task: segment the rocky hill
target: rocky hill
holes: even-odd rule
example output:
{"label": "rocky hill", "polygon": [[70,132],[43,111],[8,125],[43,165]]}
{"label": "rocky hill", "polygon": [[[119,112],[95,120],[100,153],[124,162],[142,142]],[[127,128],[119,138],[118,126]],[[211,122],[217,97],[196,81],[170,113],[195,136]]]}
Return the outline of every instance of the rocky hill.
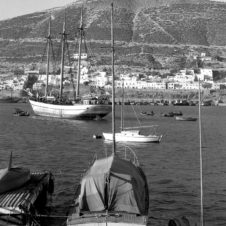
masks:
{"label": "rocky hill", "polygon": [[[115,0],[114,4],[116,52],[116,60],[119,65],[128,65],[143,66],[149,68],[176,68],[185,66],[185,62],[192,61],[193,56],[204,52],[213,59],[208,65],[212,67],[224,67],[225,62],[218,61],[219,57],[225,57],[226,51],[224,47],[226,44],[226,4],[205,0]],[[98,56],[96,60],[100,64],[107,64],[110,52],[109,46],[110,36],[110,6],[111,0],[79,0],[72,4],[61,8],[57,8],[13,18],[8,20],[0,21],[0,43],[1,61],[28,63],[40,61],[42,56],[45,45],[44,41],[47,34],[49,16],[52,15],[52,35],[55,39],[55,51],[58,53],[60,34],[65,13],[66,13],[66,19],[68,38],[71,42],[76,38],[80,20],[81,7],[84,6],[84,22],[86,29],[86,35],[89,46],[95,56]],[[74,51],[75,45],[71,45],[71,51]]]}

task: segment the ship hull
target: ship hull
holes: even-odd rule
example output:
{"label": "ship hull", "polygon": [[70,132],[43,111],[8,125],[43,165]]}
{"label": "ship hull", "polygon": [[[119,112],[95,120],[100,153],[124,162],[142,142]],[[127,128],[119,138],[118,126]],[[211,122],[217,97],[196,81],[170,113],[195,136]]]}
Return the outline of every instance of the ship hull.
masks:
{"label": "ship hull", "polygon": [[84,104],[64,105],[59,105],[47,103],[39,102],[31,100],[29,100],[30,103],[34,114],[41,116],[58,118],[67,119],[97,119],[102,118],[109,114],[111,111],[111,105],[88,105]]}

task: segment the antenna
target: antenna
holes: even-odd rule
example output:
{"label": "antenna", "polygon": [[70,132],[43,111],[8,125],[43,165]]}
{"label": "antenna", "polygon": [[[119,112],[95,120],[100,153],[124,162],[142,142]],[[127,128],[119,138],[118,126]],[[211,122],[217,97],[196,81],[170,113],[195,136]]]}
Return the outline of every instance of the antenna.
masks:
{"label": "antenna", "polygon": [[200,82],[200,78],[199,80],[199,139],[200,155],[200,225],[203,226],[203,181],[202,164],[203,160],[202,159],[202,132],[201,128],[202,130],[201,119],[201,93]]}
{"label": "antenna", "polygon": [[113,1],[111,4],[111,41],[112,57],[112,128],[113,142],[112,151],[114,155],[116,153],[115,146],[116,148],[115,139],[115,92],[114,75],[114,44],[114,37],[113,20],[114,16],[113,11]]}

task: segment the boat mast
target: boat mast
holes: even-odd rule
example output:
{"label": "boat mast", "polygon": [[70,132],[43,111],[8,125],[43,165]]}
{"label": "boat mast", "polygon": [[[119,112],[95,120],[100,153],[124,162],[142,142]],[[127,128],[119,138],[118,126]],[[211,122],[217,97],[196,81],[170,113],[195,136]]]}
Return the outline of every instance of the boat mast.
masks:
{"label": "boat mast", "polygon": [[46,84],[45,93],[45,97],[49,96],[48,95],[49,79],[49,69],[50,57],[50,53],[51,37],[51,16],[50,14],[49,21],[49,30],[47,38],[47,57],[46,72]]}
{"label": "boat mast", "polygon": [[64,69],[64,59],[65,55],[64,57],[65,53],[64,55],[65,51],[65,42],[67,34],[66,33],[66,14],[65,12],[64,19],[63,28],[63,32],[61,33],[62,37],[61,55],[61,69],[60,84],[60,98],[62,98],[63,90],[63,85]]}
{"label": "boat mast", "polygon": [[125,130],[124,129],[124,80],[122,80],[122,95],[121,110],[121,131]]}
{"label": "boat mast", "polygon": [[76,95],[76,99],[80,98],[79,97],[79,95],[80,89],[79,91],[80,82],[81,64],[81,48],[83,37],[84,28],[83,27],[83,6],[81,9],[81,17],[79,31],[80,35],[79,46],[78,64],[77,77]]}
{"label": "boat mast", "polygon": [[116,146],[115,141],[115,92],[114,75],[114,44],[114,39],[113,18],[113,1],[111,4],[111,43],[112,59],[112,128],[113,142],[112,151],[114,155],[116,153],[115,146]]}
{"label": "boat mast", "polygon": [[201,116],[201,93],[200,82],[200,78],[199,80],[199,140],[200,156],[200,225],[203,226],[204,221],[203,218],[203,176],[202,167],[203,163],[202,156],[202,133]]}

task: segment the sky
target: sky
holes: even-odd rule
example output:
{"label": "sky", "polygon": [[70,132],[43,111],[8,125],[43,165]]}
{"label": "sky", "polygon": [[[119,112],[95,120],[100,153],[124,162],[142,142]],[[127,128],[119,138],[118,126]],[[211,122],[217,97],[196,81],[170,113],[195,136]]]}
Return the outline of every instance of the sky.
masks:
{"label": "sky", "polygon": [[[60,6],[63,6],[67,4],[78,0],[0,0],[0,20],[2,20],[12,18],[18,16],[48,9]],[[226,2],[226,0],[215,0],[213,1]]]}
{"label": "sky", "polygon": [[18,16],[48,9],[60,6],[63,6],[73,2],[73,0],[0,0],[0,20],[2,20],[12,18]]}

